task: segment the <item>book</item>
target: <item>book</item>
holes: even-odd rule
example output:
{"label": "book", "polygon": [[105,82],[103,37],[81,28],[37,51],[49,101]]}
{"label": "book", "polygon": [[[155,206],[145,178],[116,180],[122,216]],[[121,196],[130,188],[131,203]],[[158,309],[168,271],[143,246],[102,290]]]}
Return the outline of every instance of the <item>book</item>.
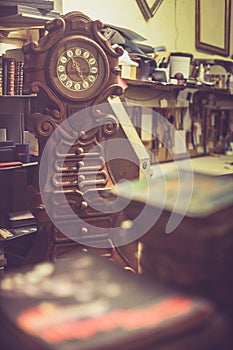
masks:
{"label": "book", "polygon": [[29,226],[35,224],[35,218],[33,214],[28,210],[20,210],[22,211],[17,211],[9,213],[8,217],[9,223],[9,228],[17,228],[25,226]]}
{"label": "book", "polygon": [[[32,225],[30,226],[24,226],[16,228],[12,229],[14,228],[5,229],[7,228],[0,228],[3,232],[1,232],[0,237],[0,241],[11,241],[16,239],[17,238],[33,234],[37,232],[37,227],[36,225]],[[6,252],[7,254],[9,249],[10,251],[10,246],[8,245],[6,248]]]}
{"label": "book", "polygon": [[10,168],[20,166],[24,163],[17,161],[11,161],[9,162],[0,162],[0,168]]}
{"label": "book", "polygon": [[[54,1],[44,0],[36,0],[38,1],[30,0],[25,0],[21,1],[17,0],[0,0],[0,6],[8,7],[12,6],[21,5],[27,5],[27,6],[43,10],[47,11],[55,9],[54,8]],[[5,14],[4,10],[3,13]]]}
{"label": "book", "polygon": [[17,19],[16,16],[20,16],[20,18],[22,22],[22,17],[28,20],[28,24],[30,23],[35,25],[40,23],[41,24],[43,20],[51,20],[59,16],[61,14],[55,10],[48,10],[48,11],[41,9],[37,7],[33,7],[28,5],[23,2],[23,4],[20,4],[8,6],[2,6],[0,3],[0,12],[1,22],[5,25],[7,25],[7,23],[11,23],[11,19],[16,21],[17,23]]}
{"label": "book", "polygon": [[16,153],[15,146],[7,146],[3,147],[0,147],[0,166],[6,166],[5,162],[10,163],[8,162],[13,162],[17,161],[17,157]]}
{"label": "book", "polygon": [[135,275],[121,268],[108,259],[89,253],[80,253],[55,263],[42,263],[29,267],[25,267],[8,274],[1,282],[0,297],[1,344],[5,349],[44,350],[115,350],[119,349],[128,350],[149,350],[153,349],[168,350],[178,350],[182,349],[197,350],[213,350],[218,348],[222,350],[229,350],[232,346],[231,324],[226,316],[212,303],[207,300],[186,295],[171,288],[165,287],[158,283],[152,283],[143,277]]}
{"label": "book", "polygon": [[4,141],[0,141],[0,148],[9,147],[13,147],[14,145],[14,141],[10,140],[6,140]]}
{"label": "book", "polygon": [[2,59],[2,95],[7,95],[7,77],[8,73],[7,58],[3,56]]}
{"label": "book", "polygon": [[15,95],[15,76],[16,66],[16,62],[15,58],[8,58],[7,61],[7,95]]}
{"label": "book", "polygon": [[17,63],[16,61],[15,72],[15,89],[14,94],[17,95],[22,95],[23,93],[23,84],[24,72],[23,70],[24,62],[18,61]]}
{"label": "book", "polygon": [[8,57],[4,56],[2,59],[2,65],[0,71],[1,86],[0,88],[2,93],[0,94],[5,95],[22,95],[23,93],[23,83],[24,73],[23,69],[24,63],[21,61],[17,61],[16,58],[12,57]]}
{"label": "book", "polygon": [[15,58],[11,58],[3,57],[2,77],[2,94],[5,95],[15,95],[15,78],[16,62]]}
{"label": "book", "polygon": [[2,89],[3,74],[2,61],[2,57],[0,60],[0,96],[3,94]]}

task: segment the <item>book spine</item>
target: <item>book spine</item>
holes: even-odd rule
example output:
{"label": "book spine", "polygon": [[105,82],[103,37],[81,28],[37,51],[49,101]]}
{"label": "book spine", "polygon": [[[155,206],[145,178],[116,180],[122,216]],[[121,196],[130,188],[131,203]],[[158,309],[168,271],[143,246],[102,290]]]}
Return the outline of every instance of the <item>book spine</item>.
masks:
{"label": "book spine", "polygon": [[0,64],[0,95],[22,95],[23,93],[24,72],[23,69],[24,63],[21,61],[16,61],[16,59],[15,58],[11,58],[3,57],[2,60],[2,64]]}
{"label": "book spine", "polygon": [[16,64],[16,60],[13,58],[8,58],[7,61],[7,95],[15,95],[15,76]]}
{"label": "book spine", "polygon": [[7,93],[7,58],[3,57],[2,60],[2,95],[6,95]]}
{"label": "book spine", "polygon": [[2,89],[3,76],[2,61],[0,63],[0,96],[3,94]]}
{"label": "book spine", "polygon": [[16,62],[15,80],[15,95],[22,95],[23,93],[23,62],[19,61],[20,62]]}

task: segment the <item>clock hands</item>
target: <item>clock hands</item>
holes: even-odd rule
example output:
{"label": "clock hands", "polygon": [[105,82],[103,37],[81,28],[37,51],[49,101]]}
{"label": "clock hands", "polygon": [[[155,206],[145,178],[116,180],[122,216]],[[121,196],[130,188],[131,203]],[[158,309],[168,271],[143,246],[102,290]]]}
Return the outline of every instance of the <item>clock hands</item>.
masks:
{"label": "clock hands", "polygon": [[94,85],[97,86],[98,78],[99,74],[98,73],[99,70],[98,63],[94,55],[86,49],[77,47],[72,47],[62,53],[58,59],[57,64],[57,75],[60,82],[67,90],[78,92],[76,91],[82,92],[93,87],[94,91]]}
{"label": "clock hands", "polygon": [[71,57],[72,63],[72,67],[76,69],[75,70],[79,76],[82,80],[84,83],[85,78],[84,80],[83,74],[81,70],[80,65],[74,58],[75,57]]}

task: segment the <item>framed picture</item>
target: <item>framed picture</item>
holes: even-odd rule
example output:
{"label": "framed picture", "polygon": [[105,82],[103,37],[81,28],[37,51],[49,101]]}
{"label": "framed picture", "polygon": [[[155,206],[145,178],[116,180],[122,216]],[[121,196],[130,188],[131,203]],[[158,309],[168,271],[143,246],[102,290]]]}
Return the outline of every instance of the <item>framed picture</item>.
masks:
{"label": "framed picture", "polygon": [[216,54],[224,56],[229,56],[230,32],[230,24],[231,0],[196,0],[195,19],[195,31],[196,49],[210,53]]}
{"label": "framed picture", "polygon": [[152,16],[153,17],[156,12],[161,4],[163,0],[136,0],[137,3],[145,19],[145,20],[149,20]]}

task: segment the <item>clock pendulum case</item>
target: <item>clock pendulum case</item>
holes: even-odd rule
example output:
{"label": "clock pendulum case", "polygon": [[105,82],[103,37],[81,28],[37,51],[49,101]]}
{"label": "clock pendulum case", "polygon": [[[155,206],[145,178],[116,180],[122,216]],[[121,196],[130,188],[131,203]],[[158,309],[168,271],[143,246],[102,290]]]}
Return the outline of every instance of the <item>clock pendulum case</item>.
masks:
{"label": "clock pendulum case", "polygon": [[[104,35],[104,25],[98,20],[93,21],[82,12],[71,12],[47,23],[43,35],[38,42],[31,42],[23,47],[25,61],[24,66],[24,93],[37,93],[34,113],[30,116],[28,126],[38,139],[40,158],[52,133],[59,127],[59,138],[48,151],[47,163],[43,160],[44,171],[47,171],[46,186],[39,184],[39,169],[36,175],[30,192],[31,204],[31,209],[36,218],[38,225],[38,233],[35,248],[39,253],[32,252],[31,259],[42,261],[59,259],[75,250],[86,250],[90,245],[94,250],[97,246],[100,252],[111,257],[114,253],[113,244],[109,233],[119,219],[121,213],[107,213],[99,211],[91,207],[91,203],[98,201],[98,195],[113,187],[116,180],[112,169],[105,161],[106,150],[103,141],[120,137],[127,138],[117,119],[107,111],[99,111],[94,107],[107,103],[109,96],[121,96],[124,92],[118,83],[119,68],[117,59],[124,52],[121,47],[112,47]],[[54,215],[59,222],[65,223],[69,227],[72,222],[65,208],[67,200],[70,207],[75,214],[75,230],[71,239],[54,224],[47,212],[41,194],[47,191]],[[70,119],[72,115],[77,115],[77,138],[74,142],[72,133],[63,128],[63,122]],[[126,167],[124,162],[124,177],[130,179],[138,177],[138,167],[133,165]],[[60,162],[61,154],[60,150],[64,144],[69,146],[64,162]],[[102,119],[102,123],[96,124],[97,118]],[[114,166],[114,171],[122,166]],[[61,196],[61,186],[65,197]],[[56,159],[52,165],[51,159]],[[83,118],[82,111],[86,111]],[[121,177],[118,173],[116,178]]]}

